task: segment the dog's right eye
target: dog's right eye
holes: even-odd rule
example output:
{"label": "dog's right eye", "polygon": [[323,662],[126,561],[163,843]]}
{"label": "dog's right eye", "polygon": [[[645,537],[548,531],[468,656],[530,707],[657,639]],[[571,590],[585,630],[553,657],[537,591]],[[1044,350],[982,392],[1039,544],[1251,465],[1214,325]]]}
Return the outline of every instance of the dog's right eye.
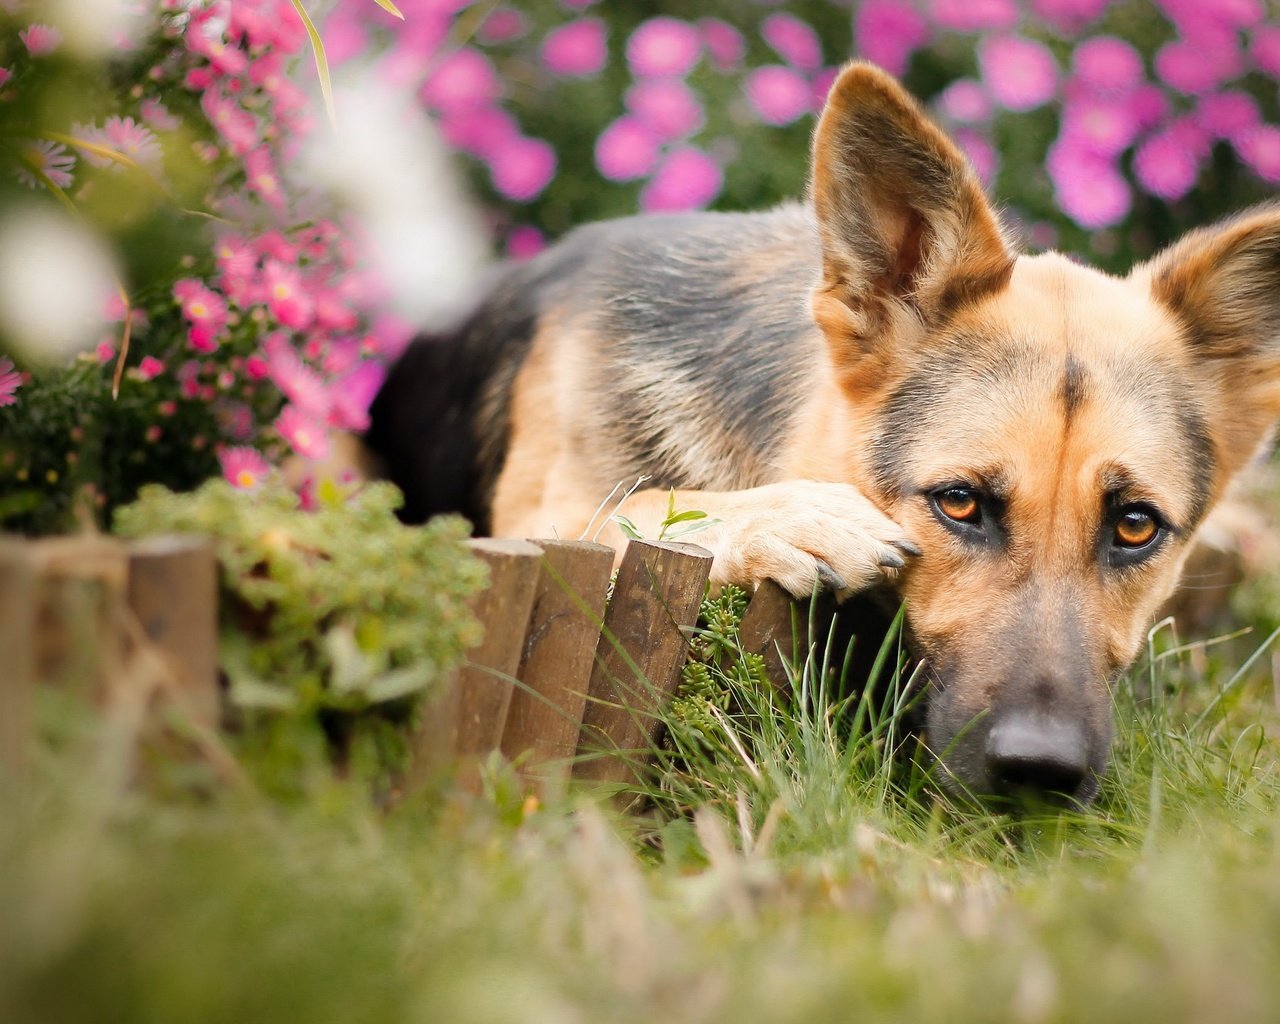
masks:
{"label": "dog's right eye", "polygon": [[973,489],[961,487],[951,487],[934,493],[933,500],[936,508],[945,517],[954,522],[971,526],[978,526],[982,519],[981,503],[977,492]]}

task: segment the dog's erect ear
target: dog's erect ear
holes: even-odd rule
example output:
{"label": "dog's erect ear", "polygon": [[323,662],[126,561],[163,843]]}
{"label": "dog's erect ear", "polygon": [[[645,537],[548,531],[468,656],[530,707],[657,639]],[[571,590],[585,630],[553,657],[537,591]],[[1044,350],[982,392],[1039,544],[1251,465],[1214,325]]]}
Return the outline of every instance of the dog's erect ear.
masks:
{"label": "dog's erect ear", "polygon": [[822,242],[823,278],[814,298],[814,314],[839,355],[843,346],[854,360],[882,336],[886,318],[898,303],[914,311],[927,327],[962,302],[998,288],[1008,280],[1014,257],[976,176],[962,153],[897,82],[872,64],[850,64],[833,85],[814,136],[811,190]]}
{"label": "dog's erect ear", "polygon": [[1184,331],[1185,343],[1221,408],[1214,411],[1214,425],[1225,431],[1219,440],[1220,454],[1230,472],[1250,457],[1280,417],[1280,204],[1272,203],[1250,209],[1218,224],[1193,231],[1132,273],[1133,280],[1147,278],[1152,295],[1172,313]]}

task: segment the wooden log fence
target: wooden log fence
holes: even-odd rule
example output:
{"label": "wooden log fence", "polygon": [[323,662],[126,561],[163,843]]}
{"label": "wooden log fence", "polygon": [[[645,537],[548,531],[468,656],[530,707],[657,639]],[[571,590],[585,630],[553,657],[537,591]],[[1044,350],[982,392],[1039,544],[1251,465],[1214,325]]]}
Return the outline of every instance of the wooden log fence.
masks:
{"label": "wooden log fence", "polygon": [[[676,690],[710,572],[711,555],[695,545],[632,541],[625,552],[609,595],[614,551],[601,545],[583,542],[478,539],[469,546],[489,567],[491,585],[472,600],[472,610],[484,627],[483,638],[425,705],[414,741],[410,786],[448,772],[467,790],[478,784],[480,764],[498,750],[516,766],[530,787],[545,796],[562,792],[570,779],[622,788],[634,781],[658,735],[660,710]],[[0,538],[0,769],[22,770],[30,753],[35,685],[74,687],[91,700],[108,704],[129,674],[122,670],[141,645],[163,665],[181,710],[202,729],[217,726],[222,700],[217,669],[217,569],[211,542],[197,537],[170,537],[131,542],[95,536],[28,541]],[[793,629],[804,613],[779,587],[765,583],[752,600],[740,628],[744,650],[764,654],[771,682],[785,686],[782,661],[792,656]]]}

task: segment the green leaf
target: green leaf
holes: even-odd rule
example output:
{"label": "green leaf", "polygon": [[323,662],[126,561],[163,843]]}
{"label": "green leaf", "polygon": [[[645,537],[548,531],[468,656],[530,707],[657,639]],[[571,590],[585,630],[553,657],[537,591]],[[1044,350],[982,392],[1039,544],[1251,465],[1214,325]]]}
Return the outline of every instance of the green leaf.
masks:
{"label": "green leaf", "polygon": [[662,525],[668,526],[687,521],[703,519],[707,518],[708,512],[701,510],[689,510],[673,515],[669,515]]}
{"label": "green leaf", "polygon": [[633,523],[627,517],[615,514],[612,518],[617,524],[623,533],[631,540],[645,540],[644,536]]}
{"label": "green leaf", "polygon": [[389,0],[374,0],[378,5],[396,17],[402,20],[404,19],[402,12]]}
{"label": "green leaf", "polygon": [[291,0],[307,32],[312,48],[325,107],[332,127],[336,130],[337,122],[332,92],[330,73],[321,37],[305,8],[301,0]]}

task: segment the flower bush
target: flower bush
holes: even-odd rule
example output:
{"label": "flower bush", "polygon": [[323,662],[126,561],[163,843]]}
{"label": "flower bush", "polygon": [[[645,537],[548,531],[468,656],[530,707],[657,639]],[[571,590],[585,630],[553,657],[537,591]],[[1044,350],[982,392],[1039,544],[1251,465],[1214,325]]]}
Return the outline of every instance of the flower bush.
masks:
{"label": "flower bush", "polygon": [[[692,17],[656,0],[468,3],[464,0],[163,0],[153,5],[87,0],[91,8],[114,11],[106,46],[85,49],[83,23],[62,0],[2,0],[0,20],[0,208],[29,207],[87,228],[112,257],[96,286],[97,328],[62,330],[85,350],[67,362],[68,342],[42,343],[40,318],[14,314],[4,279],[32,282],[8,291],[42,293],[48,314],[74,306],[67,260],[53,273],[0,269],[0,521],[10,528],[41,531],[108,514],[149,479],[187,488],[212,473],[254,488],[288,455],[312,467],[327,455],[332,430],[359,431],[383,371],[413,330],[392,316],[369,234],[307,176],[306,145],[329,130],[314,87],[320,76],[300,10],[310,8],[336,80],[359,68],[427,114],[465,174],[498,254],[524,260],[579,222],[640,211],[757,208],[803,192],[811,123],[841,62],[862,55],[900,75],[949,128],[1032,246],[1058,246],[1119,270],[1195,225],[1270,194],[1280,175],[1280,28],[1264,0],[887,0],[760,3],[708,0]],[[0,218],[0,254],[25,251]]]}

